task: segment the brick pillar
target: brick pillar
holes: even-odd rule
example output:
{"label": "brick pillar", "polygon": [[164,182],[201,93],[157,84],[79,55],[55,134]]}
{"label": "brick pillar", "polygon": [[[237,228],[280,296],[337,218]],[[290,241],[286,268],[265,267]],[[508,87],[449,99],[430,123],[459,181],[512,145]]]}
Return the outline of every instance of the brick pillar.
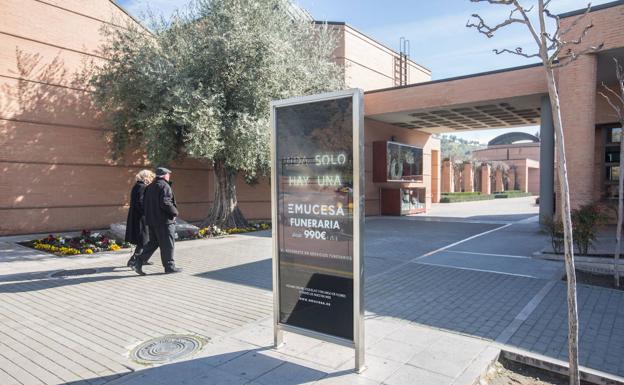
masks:
{"label": "brick pillar", "polygon": [[487,195],[491,194],[491,166],[488,164],[483,164],[481,167],[481,193]]}
{"label": "brick pillar", "polygon": [[[454,175],[454,192],[461,192],[463,188],[462,181],[463,176],[462,174],[462,170],[458,170],[458,172],[455,172]],[[451,166],[454,167],[454,165]]]}
{"label": "brick pillar", "polygon": [[529,171],[528,166],[526,160],[525,160],[521,166],[517,167],[517,178],[519,186],[520,191],[524,192],[528,192],[528,187]]}
{"label": "brick pillar", "polygon": [[575,61],[560,69],[558,79],[561,108],[562,124],[564,132],[568,177],[570,188],[570,195],[571,207],[575,208],[583,204],[590,203],[597,199],[595,186],[597,174],[594,167],[595,159],[595,121],[596,99],[597,69],[597,55],[586,54],[581,56]]}
{"label": "brick pillar", "polygon": [[431,197],[432,203],[438,203],[440,198],[440,150],[432,150],[431,155]]}
{"label": "brick pillar", "polygon": [[503,178],[503,171],[500,169],[496,169],[495,174],[495,192],[502,192],[504,191]]}
{"label": "brick pillar", "polygon": [[514,168],[510,168],[508,172],[508,189],[510,190],[514,190],[515,188],[516,175],[516,171]]}
{"label": "brick pillar", "polygon": [[442,162],[441,173],[441,192],[445,193],[454,192],[454,173],[453,167],[449,159],[447,159]]}
{"label": "brick pillar", "polygon": [[463,165],[462,177],[463,187],[463,191],[468,192],[474,192],[474,181],[473,168],[471,163],[466,161]]}

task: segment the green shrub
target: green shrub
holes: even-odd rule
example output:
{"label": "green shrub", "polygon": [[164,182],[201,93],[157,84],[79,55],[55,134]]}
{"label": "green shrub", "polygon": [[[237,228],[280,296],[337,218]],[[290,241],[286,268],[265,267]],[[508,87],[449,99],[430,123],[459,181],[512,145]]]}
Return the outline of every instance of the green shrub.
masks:
{"label": "green shrub", "polygon": [[447,196],[468,196],[477,195],[481,195],[481,192],[454,192],[450,193],[443,193],[440,195]]}
{"label": "green shrub", "polygon": [[587,255],[590,246],[595,242],[597,235],[597,226],[604,223],[606,219],[605,215],[597,204],[592,203],[590,204],[584,205],[572,211],[573,238],[575,246],[580,254]]}
{"label": "green shrub", "polygon": [[523,197],[532,196],[532,193],[517,191],[507,191],[505,192],[498,192],[494,193],[494,198],[512,198]]}
{"label": "green shrub", "polygon": [[443,195],[440,200],[440,203],[446,203],[465,202],[472,201],[489,200],[493,199],[493,195],[486,195],[478,193],[478,194],[457,195],[456,196],[454,192],[453,195]]}
{"label": "green shrub", "polygon": [[[606,222],[606,215],[596,203],[592,203],[580,207],[571,211],[573,232],[573,241],[578,253],[582,255],[587,255],[590,247],[595,241],[597,236],[597,227]],[[555,253],[563,253],[564,245],[564,230],[562,221],[560,219],[550,218],[545,222],[545,228],[550,236],[553,249]]]}

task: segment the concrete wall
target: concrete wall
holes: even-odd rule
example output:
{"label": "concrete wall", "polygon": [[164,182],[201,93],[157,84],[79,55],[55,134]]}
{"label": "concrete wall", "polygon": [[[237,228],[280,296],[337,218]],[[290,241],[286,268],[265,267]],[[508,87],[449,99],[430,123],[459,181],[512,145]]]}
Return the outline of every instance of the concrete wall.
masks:
{"label": "concrete wall", "polygon": [[[346,83],[348,87],[358,87],[366,91],[376,89],[392,87],[399,85],[397,76],[395,72],[396,68],[395,63],[399,55],[394,51],[347,25],[343,25],[342,30],[344,57]],[[431,71],[412,61],[408,61],[408,84],[418,83],[431,80]]]}
{"label": "concrete wall", "polygon": [[540,157],[540,147],[539,143],[523,143],[520,144],[488,146],[487,148],[473,151],[473,158],[477,161],[497,161],[519,159],[530,159],[539,161]]}

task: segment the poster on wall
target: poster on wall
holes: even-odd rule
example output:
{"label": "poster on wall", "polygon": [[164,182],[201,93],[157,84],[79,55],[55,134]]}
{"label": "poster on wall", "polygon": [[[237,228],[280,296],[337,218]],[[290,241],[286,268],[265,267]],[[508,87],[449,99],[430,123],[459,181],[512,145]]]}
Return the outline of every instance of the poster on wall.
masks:
{"label": "poster on wall", "polygon": [[276,334],[286,330],[320,337],[324,336],[351,342],[357,349],[363,336],[362,321],[362,228],[364,208],[363,171],[363,114],[361,89],[338,92],[272,102],[273,135],[272,140],[272,190],[275,317]]}

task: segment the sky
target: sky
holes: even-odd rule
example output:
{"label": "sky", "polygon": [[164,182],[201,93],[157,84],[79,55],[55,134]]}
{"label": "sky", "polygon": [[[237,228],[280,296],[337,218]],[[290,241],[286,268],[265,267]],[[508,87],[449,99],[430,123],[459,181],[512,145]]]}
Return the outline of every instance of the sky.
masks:
{"label": "sky", "polygon": [[[494,37],[489,39],[475,30],[465,27],[472,13],[478,13],[490,24],[496,24],[508,17],[509,9],[505,6],[474,3],[467,0],[312,0],[292,0],[298,5],[308,10],[316,20],[343,21],[367,35],[395,50],[399,50],[399,38],[404,37],[410,41],[410,58],[431,70],[433,80],[440,79],[529,64],[537,61],[507,54],[497,55],[491,51],[496,48],[514,48],[521,46],[527,52],[532,52],[533,43],[523,25],[514,26],[498,33]],[[177,8],[184,7],[189,0],[117,0],[118,3],[139,19],[147,8],[159,14],[169,15]],[[553,13],[560,13],[584,8],[588,5],[586,0],[552,0],[550,8]],[[498,134],[500,130],[465,132],[457,135],[469,140],[488,141]],[[533,134],[539,128],[530,127],[516,130]],[[591,5],[597,5],[609,2],[609,0],[595,0]],[[536,1],[528,0],[523,3],[528,7]]]}

